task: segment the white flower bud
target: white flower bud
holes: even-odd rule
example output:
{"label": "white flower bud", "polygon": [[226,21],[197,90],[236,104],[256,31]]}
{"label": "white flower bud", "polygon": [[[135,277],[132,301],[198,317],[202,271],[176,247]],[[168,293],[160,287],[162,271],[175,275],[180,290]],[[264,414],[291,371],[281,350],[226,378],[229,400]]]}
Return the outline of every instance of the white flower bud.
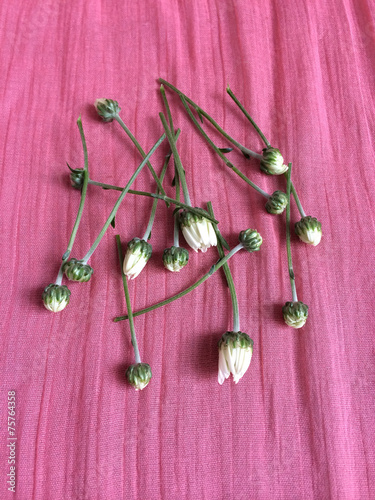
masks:
{"label": "white flower bud", "polygon": [[183,210],[180,215],[180,223],[182,232],[186,241],[191,248],[196,252],[200,250],[205,253],[209,247],[217,245],[217,237],[211,222],[207,219],[187,210]]}
{"label": "white flower bud", "polygon": [[295,224],[295,231],[299,238],[304,242],[311,245],[316,246],[320,243],[322,235],[321,223],[314,217],[308,216],[304,216],[300,221]]}
{"label": "white flower bud", "polygon": [[148,384],[152,378],[152,374],[150,365],[146,363],[138,363],[130,366],[127,370],[126,375],[129,382],[136,390],[143,390]]}
{"label": "white flower bud", "polygon": [[54,312],[59,312],[63,310],[69,303],[71,291],[65,285],[49,284],[44,290],[42,297],[44,305],[49,311]]}
{"label": "white flower bud", "polygon": [[135,279],[143,269],[151,256],[152,252],[152,246],[145,241],[138,238],[135,238],[128,243],[128,248],[124,259],[123,268],[124,273],[128,279]]}
{"label": "white flower bud", "polygon": [[267,174],[272,175],[280,175],[288,170],[288,166],[283,163],[284,161],[282,156],[279,150],[270,146],[264,149],[262,153],[263,157],[260,163],[261,170]]}
{"label": "white flower bud", "polygon": [[218,381],[221,386],[232,372],[234,382],[237,384],[249,367],[251,361],[253,350],[253,341],[246,333],[240,332],[226,332],[219,341],[219,364]]}

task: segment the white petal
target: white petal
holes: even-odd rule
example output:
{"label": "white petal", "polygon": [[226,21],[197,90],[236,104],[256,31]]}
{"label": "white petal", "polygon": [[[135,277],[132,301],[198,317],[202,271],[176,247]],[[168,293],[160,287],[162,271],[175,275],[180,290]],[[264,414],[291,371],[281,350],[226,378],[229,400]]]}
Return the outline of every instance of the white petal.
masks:
{"label": "white petal", "polygon": [[195,238],[190,230],[190,228],[184,227],[182,228],[182,232],[186,241],[191,248],[196,252],[197,252],[200,246],[200,245],[196,238]]}
{"label": "white petal", "polygon": [[230,372],[228,369],[224,353],[222,349],[220,349],[219,352],[219,362],[218,381],[221,386],[225,380],[230,376]]}

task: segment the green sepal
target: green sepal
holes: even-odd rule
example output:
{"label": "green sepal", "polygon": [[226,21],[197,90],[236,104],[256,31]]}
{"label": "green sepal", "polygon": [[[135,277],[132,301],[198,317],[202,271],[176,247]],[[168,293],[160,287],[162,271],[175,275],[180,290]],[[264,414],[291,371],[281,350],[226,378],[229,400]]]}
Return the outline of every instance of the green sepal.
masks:
{"label": "green sepal", "polygon": [[72,281],[84,282],[88,282],[94,272],[92,267],[74,258],[73,258],[66,262],[63,267],[63,270],[67,278]]}
{"label": "green sepal", "polygon": [[256,230],[252,229],[248,229],[241,232],[239,236],[239,240],[242,244],[244,248],[245,249],[249,252],[259,251],[261,245],[263,241],[262,237],[261,236]]}

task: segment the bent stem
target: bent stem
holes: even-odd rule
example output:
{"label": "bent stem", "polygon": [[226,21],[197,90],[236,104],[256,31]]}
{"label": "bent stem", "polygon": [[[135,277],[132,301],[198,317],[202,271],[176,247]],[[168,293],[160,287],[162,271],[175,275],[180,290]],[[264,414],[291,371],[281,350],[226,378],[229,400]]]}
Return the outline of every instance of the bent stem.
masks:
{"label": "bent stem", "polygon": [[286,209],[286,241],[287,245],[288,265],[289,274],[292,292],[292,299],[293,303],[298,301],[295,282],[295,277],[293,269],[291,249],[290,223],[290,206],[291,184],[291,175],[292,163],[289,163],[288,167],[287,176],[287,188],[286,192],[288,200],[288,203]]}
{"label": "bent stem", "polygon": [[229,95],[234,101],[244,114],[246,117],[251,123],[262,139],[267,147],[271,147],[270,143],[269,142],[266,138],[263,133],[254,121],[250,115],[244,107],[231,90],[229,86],[230,85],[228,85],[226,90]]}
{"label": "bent stem", "polygon": [[81,198],[79,207],[77,215],[69,241],[67,249],[63,255],[61,260],[65,261],[67,260],[71,252],[78,229],[82,216],[86,195],[89,178],[88,167],[88,158],[87,147],[84,133],[82,125],[81,117],[79,117],[77,121],[82,143],[84,155],[84,169],[83,173],[84,177],[82,189],[81,194]]}
{"label": "bent stem", "polygon": [[[143,158],[145,158],[146,155],[143,149],[135,137],[128,128],[125,124],[117,112],[113,117],[120,125],[131,140]],[[148,160],[147,165],[161,193],[164,195],[166,194],[161,184],[157,175],[150,162]]]}
{"label": "bent stem", "polygon": [[134,349],[135,361],[137,364],[141,362],[135,331],[132,311],[129,291],[126,277],[123,271],[123,256],[122,252],[120,236],[116,234],[116,240],[119,258],[122,278],[125,295],[126,303],[128,314],[129,323],[131,334],[131,341]]}
{"label": "bent stem", "polygon": [[[233,332],[240,332],[240,324],[239,315],[238,302],[234,283],[230,269],[227,262],[223,265],[223,269],[230,292],[232,304],[233,316]],[[217,247],[220,259],[224,259],[225,255],[221,241],[220,237],[217,237]],[[209,214],[214,217],[214,214],[211,201],[207,203]],[[214,225],[214,229],[218,236],[220,235],[220,232],[216,225]]]}
{"label": "bent stem", "polygon": [[90,249],[82,260],[85,265],[89,259],[92,255],[99,244],[101,240],[112,221],[119,207],[130,187],[133,182],[138,175],[146,164],[147,164],[148,160],[164,140],[166,135],[164,133],[151,149],[139,166],[133,174],[121,194],[113,208],[107,220],[98,236]]}
{"label": "bent stem", "polygon": [[[182,297],[192,291],[209,278],[219,269],[237,252],[243,248],[243,245],[240,243],[229,252],[224,258],[220,260],[214,265],[210,269],[205,275],[192,285],[186,289],[179,293],[165,300],[147,308],[141,310],[134,313],[133,312],[133,316],[137,316],[148,312],[168,304]],[[122,316],[114,318],[114,322],[117,322],[128,319],[128,316]]]}

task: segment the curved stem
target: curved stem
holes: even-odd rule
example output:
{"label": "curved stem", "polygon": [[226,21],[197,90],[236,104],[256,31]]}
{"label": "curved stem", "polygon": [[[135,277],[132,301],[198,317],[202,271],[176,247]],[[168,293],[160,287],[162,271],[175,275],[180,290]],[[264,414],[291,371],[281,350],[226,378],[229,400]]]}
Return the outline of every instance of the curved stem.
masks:
{"label": "curved stem", "polygon": [[286,209],[286,241],[287,245],[288,265],[289,274],[292,292],[292,299],[294,303],[298,301],[295,283],[295,276],[293,270],[292,258],[291,249],[290,224],[290,206],[291,184],[291,175],[292,163],[289,163],[288,167],[287,176],[287,188],[286,192],[288,199],[288,203]]}
{"label": "curved stem", "polygon": [[180,96],[183,96],[186,101],[195,109],[200,117],[204,116],[218,131],[222,135],[230,142],[247,155],[252,156],[260,160],[264,157],[261,155],[247,148],[241,144],[228,134],[213,118],[192,100],[178,89],[174,86],[165,80],[159,77],[159,81],[166,85]]}
{"label": "curved stem", "polygon": [[131,185],[134,181],[137,176],[143,168],[147,163],[149,159],[157,148],[158,148],[165,138],[165,134],[164,133],[151,149],[139,166],[133,174],[121,194],[113,208],[107,220],[98,236],[90,249],[82,260],[85,265],[97,247],[109,226],[113,219],[119,207]]}
{"label": "curved stem", "polygon": [[[151,212],[148,224],[144,235],[142,239],[147,242],[150,237],[151,232],[153,224],[155,217],[158,201],[157,197],[153,203]],[[162,185],[169,162],[170,158],[170,155],[167,155],[164,163],[160,177],[160,181],[161,185]],[[157,190],[157,194],[159,194],[159,190]]]}
{"label": "curved stem", "polygon": [[[143,149],[135,137],[128,128],[118,114],[114,114],[114,118],[120,125],[126,133],[138,150],[144,159],[146,155]],[[153,177],[157,184],[160,191],[165,196],[165,192],[161,184],[157,175],[150,162],[148,160],[147,165]]]}
{"label": "curved stem", "polygon": [[81,117],[79,117],[77,121],[82,143],[84,155],[84,171],[83,173],[84,177],[81,195],[80,203],[77,215],[73,228],[69,241],[67,249],[63,255],[62,258],[63,261],[67,260],[71,252],[78,229],[82,216],[87,190],[89,176],[88,169],[88,158],[87,147],[82,125]]}
{"label": "curved stem", "polygon": [[234,101],[244,114],[246,117],[251,123],[262,139],[268,148],[271,146],[269,142],[266,138],[263,133],[254,121],[250,115],[244,107],[231,90],[229,86],[228,85],[226,90],[229,95]]}
{"label": "curved stem", "polygon": [[[137,316],[146,313],[155,309],[163,306],[182,297],[190,292],[196,288],[210,277],[219,269],[238,251],[243,248],[241,243],[233,248],[224,258],[220,260],[214,265],[210,269],[205,275],[192,285],[186,289],[176,295],[154,305],[149,307],[133,313],[133,316]],[[114,322],[116,322],[128,319],[128,316],[115,317]]]}
{"label": "curved stem", "polygon": [[55,283],[57,285],[61,285],[62,283],[63,273],[64,275],[63,270],[64,265],[66,262],[66,260],[63,260],[60,266],[57,277]]}
{"label": "curved stem", "polygon": [[[236,293],[234,283],[230,269],[228,263],[224,263],[223,269],[230,292],[232,304],[233,316],[233,332],[240,332],[240,322],[239,315],[238,302]],[[219,255],[220,259],[224,258],[225,254],[223,248],[220,236],[217,239],[217,248]],[[211,216],[214,216],[214,214],[211,201],[207,203],[208,209]],[[216,225],[214,225],[215,232],[220,233],[220,232]]]}
{"label": "curved stem", "polygon": [[137,343],[135,331],[132,311],[129,291],[126,277],[123,271],[123,256],[121,247],[121,243],[120,236],[116,234],[116,240],[120,264],[122,278],[125,295],[126,303],[128,314],[129,323],[131,334],[131,339],[134,350],[135,358],[135,363],[141,363],[141,360]]}
{"label": "curved stem", "polygon": [[161,120],[168,140],[171,148],[174,159],[175,165],[179,174],[180,179],[184,196],[185,203],[191,207],[191,202],[186,181],[182,164],[176,145],[174,135],[169,128],[165,117],[162,111],[159,115]]}
{"label": "curved stem", "polygon": [[184,96],[180,96],[182,102],[191,119],[202,135],[206,141],[214,150],[216,152],[229,168],[230,168],[238,175],[248,184],[252,187],[258,192],[268,199],[272,195],[270,195],[259,187],[249,179],[238,169],[234,166],[232,162],[230,162],[220,150],[213,142],[208,136],[196,119],[192,113],[190,109],[185,100]]}

